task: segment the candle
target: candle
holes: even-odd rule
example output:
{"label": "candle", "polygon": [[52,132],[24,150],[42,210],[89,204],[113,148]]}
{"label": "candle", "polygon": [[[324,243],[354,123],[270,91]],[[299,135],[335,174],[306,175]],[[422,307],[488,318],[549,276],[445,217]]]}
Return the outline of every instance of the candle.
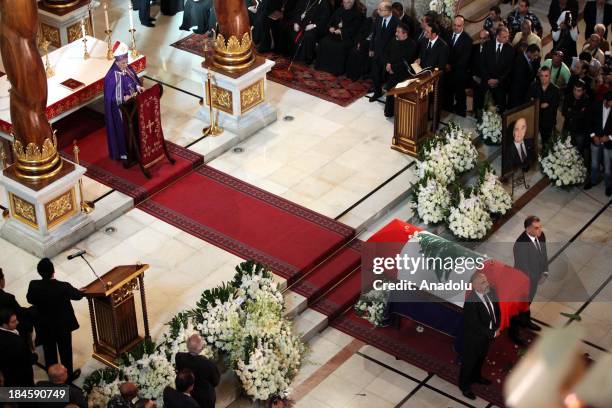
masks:
{"label": "candle", "polygon": [[86,34],[86,32],[84,20],[83,21],[82,19],[81,24],[82,37],[85,38]]}
{"label": "candle", "polygon": [[129,16],[130,26],[130,30],[134,30],[134,24],[132,12],[133,8],[131,2],[129,5]]}
{"label": "candle", "polygon": [[105,25],[106,31],[109,31],[110,29],[108,13],[108,4],[109,3],[105,2],[103,7],[104,9]]}

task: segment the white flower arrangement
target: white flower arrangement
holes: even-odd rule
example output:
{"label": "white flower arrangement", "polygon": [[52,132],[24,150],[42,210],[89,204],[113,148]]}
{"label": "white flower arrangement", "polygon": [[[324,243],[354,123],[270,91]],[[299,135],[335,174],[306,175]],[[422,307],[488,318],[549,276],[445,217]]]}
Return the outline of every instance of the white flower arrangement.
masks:
{"label": "white flower arrangement", "polygon": [[544,158],[540,158],[543,173],[558,187],[570,187],[584,182],[586,175],[586,168],[583,160],[579,152],[572,144],[569,136],[564,137],[560,136],[553,141],[552,146]]}
{"label": "white flower arrangement", "polygon": [[484,141],[493,144],[500,144],[502,139],[502,117],[494,110],[485,110],[477,124],[477,130],[482,137]]}
{"label": "white flower arrangement", "polygon": [[167,359],[164,353],[158,351],[144,356],[140,360],[135,360],[130,356],[130,363],[120,369],[124,378],[128,381],[134,382],[139,388],[139,396],[159,401],[163,401],[163,391],[165,387],[173,383],[176,376],[176,371],[173,364]]}
{"label": "white flower arrangement", "polygon": [[488,211],[495,214],[505,214],[512,206],[512,199],[499,180],[493,171],[486,169],[482,177],[478,189],[479,197]]}
{"label": "white flower arrangement", "polygon": [[446,187],[433,177],[428,177],[424,182],[416,187],[416,209],[419,216],[425,224],[435,224],[444,220],[451,201],[449,193]]}
{"label": "white flower arrangement", "polygon": [[425,155],[424,160],[417,163],[417,175],[420,179],[424,178],[427,174],[431,174],[443,185],[447,185],[455,180],[456,175],[453,163],[447,154],[447,150],[441,142],[437,142]]}
{"label": "white flower arrangement", "polygon": [[125,380],[133,381],[139,386],[142,396],[156,399],[161,408],[163,389],[175,381],[174,357],[178,351],[186,351],[186,339],[195,332],[200,334],[207,344],[202,353],[207,358],[221,357],[225,358],[241,380],[241,386],[252,399],[264,401],[274,396],[288,397],[290,383],[297,374],[306,351],[300,336],[293,333],[292,324],[282,317],[283,297],[270,273],[261,265],[248,261],[237,267],[238,272],[231,284],[205,291],[195,310],[180,313],[169,323],[169,329],[162,336],[157,347],[152,345],[136,357],[129,355],[117,370],[95,372],[85,381],[89,399],[95,402],[94,406],[106,406],[110,398],[118,393],[118,385]]}
{"label": "white flower arrangement", "polygon": [[438,13],[443,14],[451,18],[454,18],[454,14],[456,9],[456,4],[458,0],[431,0],[429,4],[429,9]]}
{"label": "white flower arrangement", "polygon": [[445,132],[446,140],[444,147],[446,154],[453,166],[456,173],[462,173],[471,169],[475,166],[478,156],[478,152],[472,142],[473,136],[471,132],[467,132],[455,126],[449,126],[448,130]]}
{"label": "white flower arrangement", "polygon": [[490,215],[487,211],[481,199],[478,195],[472,194],[466,198],[464,193],[461,190],[458,205],[450,208],[450,214],[448,218],[448,226],[454,235],[460,238],[467,239],[480,239],[485,236],[492,225],[492,221]]}
{"label": "white flower arrangement", "polygon": [[388,300],[388,291],[380,291],[372,290],[369,292],[362,295],[354,307],[357,314],[376,326],[380,326],[382,324],[384,317],[384,313]]}

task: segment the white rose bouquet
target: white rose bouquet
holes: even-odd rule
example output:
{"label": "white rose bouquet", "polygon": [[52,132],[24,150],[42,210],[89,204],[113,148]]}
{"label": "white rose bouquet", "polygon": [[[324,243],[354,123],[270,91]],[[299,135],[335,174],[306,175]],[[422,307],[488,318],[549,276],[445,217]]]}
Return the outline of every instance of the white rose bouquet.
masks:
{"label": "white rose bouquet", "polygon": [[502,118],[493,107],[493,109],[483,111],[482,115],[477,124],[477,130],[482,137],[485,143],[497,145],[501,143],[502,137]]}
{"label": "white rose bouquet", "polygon": [[483,204],[490,213],[497,214],[505,214],[512,206],[512,198],[504,188],[502,184],[492,169],[488,166],[482,171],[478,188],[478,194]]}
{"label": "white rose bouquet", "polygon": [[448,226],[452,233],[459,238],[476,240],[483,238],[491,227],[492,223],[491,217],[486,210],[481,198],[475,194],[471,194],[466,198],[464,192],[460,190],[458,204],[450,208],[450,214],[448,218]]}
{"label": "white rose bouquet", "polygon": [[415,206],[419,217],[425,224],[435,224],[444,220],[451,202],[449,193],[446,187],[433,177],[427,176],[417,183],[414,188],[414,194],[415,202],[413,206]]}
{"label": "white rose bouquet", "polygon": [[456,126],[450,126],[450,124],[445,133],[445,142],[444,147],[446,154],[453,166],[455,173],[461,173],[470,170],[475,166],[478,156],[478,152],[472,142],[473,136],[471,132],[467,132]]}
{"label": "white rose bouquet", "polygon": [[429,174],[436,178],[442,185],[447,185],[455,180],[456,176],[453,163],[450,159],[444,146],[441,140],[435,143],[434,143],[430,149],[423,154],[423,160],[417,162],[417,176],[421,179],[425,177],[425,175]]}
{"label": "white rose bouquet", "polygon": [[583,160],[579,152],[572,144],[569,136],[558,136],[553,139],[550,147],[543,158],[540,158],[540,162],[542,171],[556,186],[564,188],[574,186],[584,182],[586,175],[586,168]]}
{"label": "white rose bouquet", "polygon": [[388,291],[380,291],[372,290],[366,294],[362,294],[360,298],[354,307],[357,315],[364,318],[375,326],[379,326],[382,324],[384,317],[384,313],[388,300]]}

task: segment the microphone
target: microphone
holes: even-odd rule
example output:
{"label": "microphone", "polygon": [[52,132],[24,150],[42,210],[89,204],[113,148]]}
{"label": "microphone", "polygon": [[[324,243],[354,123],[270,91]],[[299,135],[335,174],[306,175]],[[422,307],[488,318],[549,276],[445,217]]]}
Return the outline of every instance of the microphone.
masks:
{"label": "microphone", "polygon": [[73,254],[67,256],[67,259],[70,260],[75,259],[73,258],[79,257],[87,253],[86,252],[85,250],[79,250],[79,251]]}

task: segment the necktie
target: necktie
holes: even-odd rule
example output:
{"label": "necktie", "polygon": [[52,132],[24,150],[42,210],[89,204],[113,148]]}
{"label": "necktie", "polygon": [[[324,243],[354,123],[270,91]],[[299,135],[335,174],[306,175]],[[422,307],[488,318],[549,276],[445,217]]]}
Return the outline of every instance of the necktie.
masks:
{"label": "necktie", "polygon": [[538,238],[536,237],[534,240],[535,245],[539,252],[541,252],[541,249]]}
{"label": "necktie", "polygon": [[496,58],[495,56],[496,60],[496,64],[498,62],[500,54],[501,54],[501,44],[499,44],[497,45]]}
{"label": "necktie", "polygon": [[521,160],[523,163],[526,159],[526,156],[524,143],[521,143],[520,148]]}
{"label": "necktie", "polygon": [[494,310],[492,310],[491,305],[492,303],[488,296],[485,293],[484,298],[485,302],[484,302],[487,309],[491,318],[492,322],[495,323],[496,321]]}
{"label": "necktie", "polygon": [[458,35],[455,33],[453,34],[453,38],[452,42],[453,46],[455,45]]}
{"label": "necktie", "polygon": [[432,46],[432,42],[430,40],[428,43],[427,49],[428,51],[431,50]]}
{"label": "necktie", "polygon": [[387,19],[385,19],[387,18],[383,19],[383,29],[386,29],[387,25]]}

